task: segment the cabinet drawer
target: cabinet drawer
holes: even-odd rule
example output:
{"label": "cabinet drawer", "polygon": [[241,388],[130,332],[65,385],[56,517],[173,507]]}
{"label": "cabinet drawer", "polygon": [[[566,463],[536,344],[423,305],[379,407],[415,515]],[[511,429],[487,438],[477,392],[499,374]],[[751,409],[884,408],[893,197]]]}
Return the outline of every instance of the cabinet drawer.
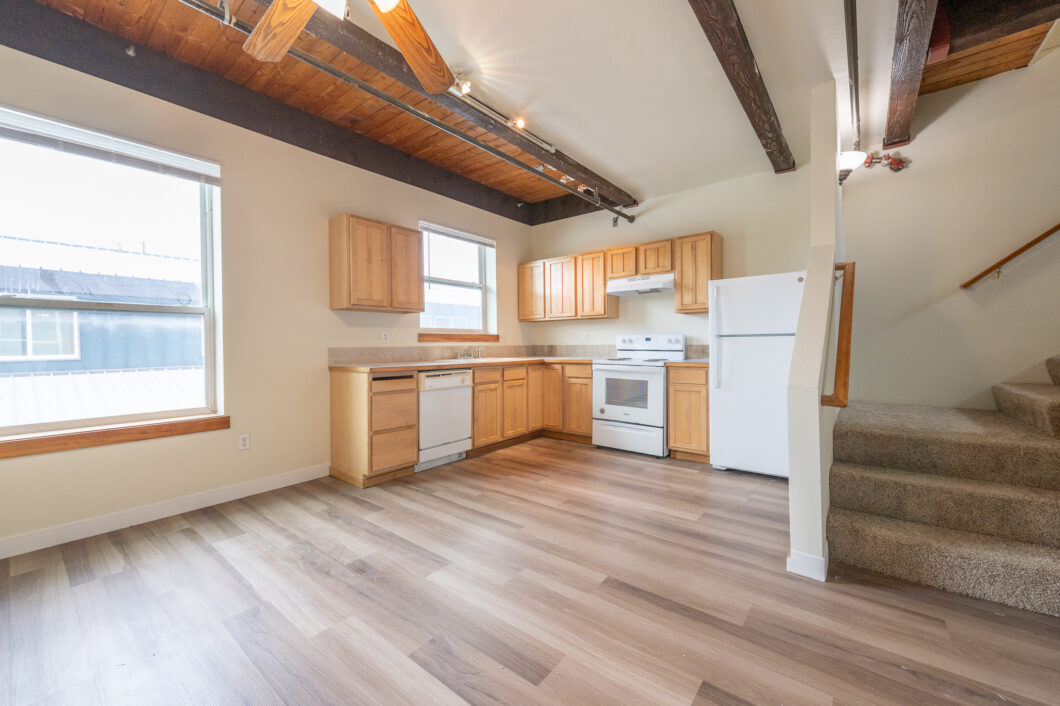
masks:
{"label": "cabinet drawer", "polygon": [[371,403],[372,431],[378,431],[413,426],[417,426],[418,416],[418,393],[414,391],[400,393],[373,395]]}
{"label": "cabinet drawer", "polygon": [[682,384],[703,385],[707,385],[707,368],[673,367],[668,369],[669,383]]}
{"label": "cabinet drawer", "polygon": [[564,375],[568,378],[592,378],[592,369],[591,365],[575,364],[564,365]]}
{"label": "cabinet drawer", "polygon": [[527,370],[526,366],[521,366],[517,367],[508,367],[503,369],[503,380],[519,380],[526,379],[527,375]]}
{"label": "cabinet drawer", "polygon": [[417,389],[417,377],[414,375],[391,378],[377,378],[372,380],[371,389],[372,393],[388,392]]}
{"label": "cabinet drawer", "polygon": [[377,433],[372,435],[372,474],[403,466],[414,465],[418,459],[418,428],[412,428],[393,432]]}
{"label": "cabinet drawer", "polygon": [[473,373],[473,378],[474,384],[491,383],[501,382],[501,370],[498,368],[476,368]]}

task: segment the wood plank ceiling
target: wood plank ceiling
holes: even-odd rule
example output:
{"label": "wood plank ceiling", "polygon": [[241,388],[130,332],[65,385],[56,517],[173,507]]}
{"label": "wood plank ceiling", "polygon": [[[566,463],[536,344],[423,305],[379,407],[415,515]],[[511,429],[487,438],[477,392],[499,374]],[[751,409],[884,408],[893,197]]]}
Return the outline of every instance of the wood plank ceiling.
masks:
{"label": "wood plank ceiling", "polygon": [[[528,203],[536,203],[569,193],[540,179],[308,65],[288,56],[274,64],[260,63],[241,49],[246,35],[175,0],[37,0],[42,4],[90,23],[137,44],[141,44],[287,104]],[[396,97],[527,164],[538,168],[539,160],[357,60],[328,43],[303,32],[294,46]],[[254,25],[266,9],[253,0],[232,0],[232,14]],[[562,173],[548,170],[549,176],[559,179]]]}
{"label": "wood plank ceiling", "polygon": [[927,65],[924,70],[919,91],[922,95],[965,84],[1014,69],[1027,67],[1054,23],[1050,22],[951,54],[942,61]]}

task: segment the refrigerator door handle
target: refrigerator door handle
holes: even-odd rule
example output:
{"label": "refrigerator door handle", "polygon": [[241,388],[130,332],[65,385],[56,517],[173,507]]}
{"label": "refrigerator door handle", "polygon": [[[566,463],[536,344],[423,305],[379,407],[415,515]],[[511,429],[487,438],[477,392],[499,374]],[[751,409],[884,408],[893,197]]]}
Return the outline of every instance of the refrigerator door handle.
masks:
{"label": "refrigerator door handle", "polygon": [[713,389],[720,389],[721,346],[718,335],[720,314],[720,287],[714,286],[712,290],[712,294],[708,316],[708,331],[710,344],[709,357],[710,361],[708,367],[709,387]]}

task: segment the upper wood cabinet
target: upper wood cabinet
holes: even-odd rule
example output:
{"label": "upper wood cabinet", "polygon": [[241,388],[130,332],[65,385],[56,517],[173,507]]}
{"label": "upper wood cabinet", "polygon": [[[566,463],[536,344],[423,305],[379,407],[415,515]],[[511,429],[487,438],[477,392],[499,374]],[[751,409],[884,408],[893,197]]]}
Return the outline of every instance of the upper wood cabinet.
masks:
{"label": "upper wood cabinet", "polygon": [[518,305],[519,321],[537,321],[545,319],[546,309],[545,263],[541,261],[519,264],[518,273]]}
{"label": "upper wood cabinet", "polygon": [[575,318],[577,314],[576,269],[575,256],[567,256],[544,261],[545,271],[545,283],[546,297],[545,301],[546,319],[566,319]]}
{"label": "upper wood cabinet", "polygon": [[422,232],[390,225],[391,307],[397,309],[422,312],[425,308],[424,291],[424,269]]}
{"label": "upper wood cabinet", "polygon": [[578,299],[577,304],[577,318],[612,318],[618,316],[618,298],[606,295],[605,260],[605,253],[601,251],[576,256],[576,272]]}
{"label": "upper wood cabinet", "polygon": [[332,218],[329,223],[330,291],[330,308],[336,309],[401,312],[424,311],[422,240],[421,232],[346,214]]}
{"label": "upper wood cabinet", "polygon": [[637,275],[663,274],[673,271],[672,258],[672,240],[664,240],[636,245]]}
{"label": "upper wood cabinet", "polygon": [[637,274],[636,269],[636,246],[627,246],[629,247],[613,248],[605,251],[606,263],[606,278],[610,279],[633,276]]}
{"label": "upper wood cabinet", "polygon": [[681,237],[674,241],[675,303],[676,313],[706,313],[708,309],[708,281],[720,278],[720,237],[714,232]]}

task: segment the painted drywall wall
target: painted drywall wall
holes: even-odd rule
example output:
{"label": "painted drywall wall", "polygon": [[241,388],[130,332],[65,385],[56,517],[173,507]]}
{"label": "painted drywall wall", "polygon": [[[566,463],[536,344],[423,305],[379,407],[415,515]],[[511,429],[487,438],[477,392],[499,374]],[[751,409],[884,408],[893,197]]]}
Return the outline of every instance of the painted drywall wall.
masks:
{"label": "painted drywall wall", "polygon": [[857,263],[851,390],[852,399],[985,408],[992,408],[991,384],[1007,381],[1048,382],[1043,360],[1060,352],[1060,235],[1006,266],[1000,279],[989,278],[964,291],[957,285],[1060,221],[1060,128],[1060,53],[1053,50],[1028,67],[920,98],[913,126],[915,141],[898,151],[913,160],[908,170],[895,174],[879,168],[857,171],[844,183],[846,254]]}
{"label": "painted drywall wall", "polygon": [[[513,272],[528,256],[527,227],[443,197],[337,162],[33,57],[0,46],[0,103],[219,162],[223,171],[221,234],[226,412],[231,415],[233,428],[228,430],[0,461],[0,538],[327,463],[329,456],[327,347],[380,345],[381,331],[391,332],[391,346],[415,345],[418,316],[338,312],[328,310],[327,219],[346,211],[415,228],[420,218],[495,238],[499,270]],[[522,344],[522,330],[516,319],[516,290],[502,287],[498,302],[501,343]],[[251,433],[252,450],[236,451],[236,434]]]}
{"label": "painted drywall wall", "polygon": [[[613,229],[609,213],[594,213],[532,227],[532,258],[554,257],[715,230],[722,236],[722,273],[724,277],[745,276],[805,269],[809,245],[809,170],[801,167],[797,172],[781,175],[766,173],[710,185],[647,201],[635,210],[637,217],[633,225],[622,222]],[[610,320],[543,322],[524,324],[527,340],[541,344],[613,344],[618,333],[685,333],[688,344],[707,344],[707,314],[677,314],[672,292],[621,298],[618,318]]]}

